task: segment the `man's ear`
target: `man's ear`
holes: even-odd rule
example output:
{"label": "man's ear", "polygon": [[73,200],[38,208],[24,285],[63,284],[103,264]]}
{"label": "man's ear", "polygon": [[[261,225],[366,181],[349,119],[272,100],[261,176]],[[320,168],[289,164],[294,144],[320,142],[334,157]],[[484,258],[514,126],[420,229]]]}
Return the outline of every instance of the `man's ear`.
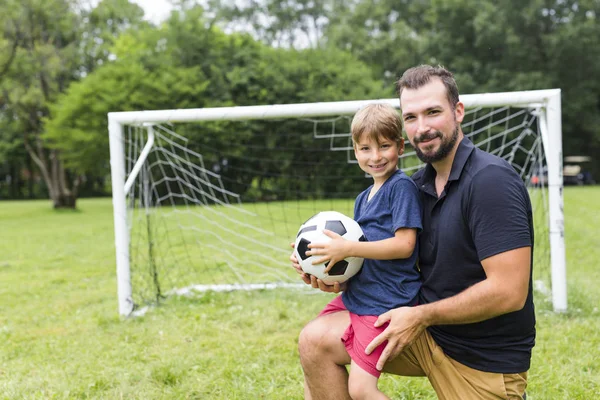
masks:
{"label": "man's ear", "polygon": [[455,118],[458,124],[462,123],[463,120],[465,115],[465,108],[463,103],[459,101],[459,102],[456,103],[454,113],[455,111]]}

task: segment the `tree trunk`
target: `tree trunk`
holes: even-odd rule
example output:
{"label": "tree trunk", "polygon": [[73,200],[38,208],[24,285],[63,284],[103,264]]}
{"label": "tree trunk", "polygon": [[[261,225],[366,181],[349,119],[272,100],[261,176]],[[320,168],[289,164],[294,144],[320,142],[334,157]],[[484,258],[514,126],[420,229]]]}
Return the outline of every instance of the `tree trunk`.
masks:
{"label": "tree trunk", "polygon": [[31,199],[35,199],[35,193],[34,189],[35,185],[35,174],[33,166],[31,157],[29,157],[26,162],[27,166],[28,174],[28,179],[27,183],[28,191],[28,198]]}
{"label": "tree trunk", "polygon": [[32,159],[39,168],[48,189],[49,195],[55,209],[65,208],[76,209],[77,190],[80,180],[78,176],[72,181],[72,189],[69,188],[69,181],[67,178],[67,174],[60,159],[60,152],[54,149],[49,151],[49,157],[46,156],[46,150],[37,139],[37,148],[32,147],[26,137],[25,146]]}
{"label": "tree trunk", "polygon": [[71,193],[67,193],[65,194],[61,193],[56,200],[55,200],[53,205],[55,209],[64,208],[68,208],[75,209],[76,207],[76,197]]}

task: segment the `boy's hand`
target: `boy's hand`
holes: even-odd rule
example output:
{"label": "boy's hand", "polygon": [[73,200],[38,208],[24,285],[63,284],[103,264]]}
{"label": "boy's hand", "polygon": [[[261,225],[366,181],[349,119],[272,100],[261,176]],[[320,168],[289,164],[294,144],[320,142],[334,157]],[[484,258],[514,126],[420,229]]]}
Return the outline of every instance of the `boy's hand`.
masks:
{"label": "boy's hand", "polygon": [[324,271],[326,273],[338,262],[350,256],[350,250],[351,242],[343,238],[338,234],[332,231],[326,229],[322,232],[332,239],[331,241],[324,243],[309,243],[308,248],[307,255],[316,255],[321,256],[311,263],[314,265],[329,262]]}

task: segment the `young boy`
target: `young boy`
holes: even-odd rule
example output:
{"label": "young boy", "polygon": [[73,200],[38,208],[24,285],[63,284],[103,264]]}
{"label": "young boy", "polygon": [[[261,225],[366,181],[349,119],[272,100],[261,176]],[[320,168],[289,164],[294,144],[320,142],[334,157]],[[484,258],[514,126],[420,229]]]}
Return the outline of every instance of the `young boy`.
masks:
{"label": "young boy", "polygon": [[[354,208],[354,219],[358,222],[367,238],[366,242],[347,241],[333,232],[324,231],[332,240],[327,243],[310,243],[307,255],[319,255],[314,264],[329,261],[330,266],[347,257],[353,256],[365,258],[361,271],[342,286],[344,292],[327,305],[318,318],[334,313],[343,312],[349,314],[349,325],[342,338],[351,360],[349,379],[349,393],[353,399],[388,399],[377,387],[380,373],[375,366],[385,346],[385,342],[369,355],[364,354],[366,346],[385,329],[386,325],[376,328],[374,324],[380,314],[398,307],[415,305],[420,287],[420,276],[416,265],[417,253],[417,233],[422,229],[419,191],[414,182],[397,167],[398,157],[404,150],[401,119],[397,111],[391,106],[383,104],[371,104],[356,112],[351,127],[354,150],[360,168],[373,177],[373,185],[358,195]],[[303,273],[294,256],[290,260],[298,272]]]}

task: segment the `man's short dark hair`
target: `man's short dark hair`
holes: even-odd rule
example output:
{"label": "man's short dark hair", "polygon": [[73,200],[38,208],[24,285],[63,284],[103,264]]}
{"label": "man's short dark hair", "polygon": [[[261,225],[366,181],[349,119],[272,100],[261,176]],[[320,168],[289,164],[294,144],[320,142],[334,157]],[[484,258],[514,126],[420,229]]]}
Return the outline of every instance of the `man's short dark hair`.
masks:
{"label": "man's short dark hair", "polygon": [[453,74],[442,66],[435,67],[430,65],[420,65],[406,70],[400,79],[396,83],[398,95],[400,97],[404,89],[417,89],[429,83],[433,77],[438,77],[442,82],[446,88],[447,97],[451,107],[455,107],[459,100],[459,91],[455,80]]}

